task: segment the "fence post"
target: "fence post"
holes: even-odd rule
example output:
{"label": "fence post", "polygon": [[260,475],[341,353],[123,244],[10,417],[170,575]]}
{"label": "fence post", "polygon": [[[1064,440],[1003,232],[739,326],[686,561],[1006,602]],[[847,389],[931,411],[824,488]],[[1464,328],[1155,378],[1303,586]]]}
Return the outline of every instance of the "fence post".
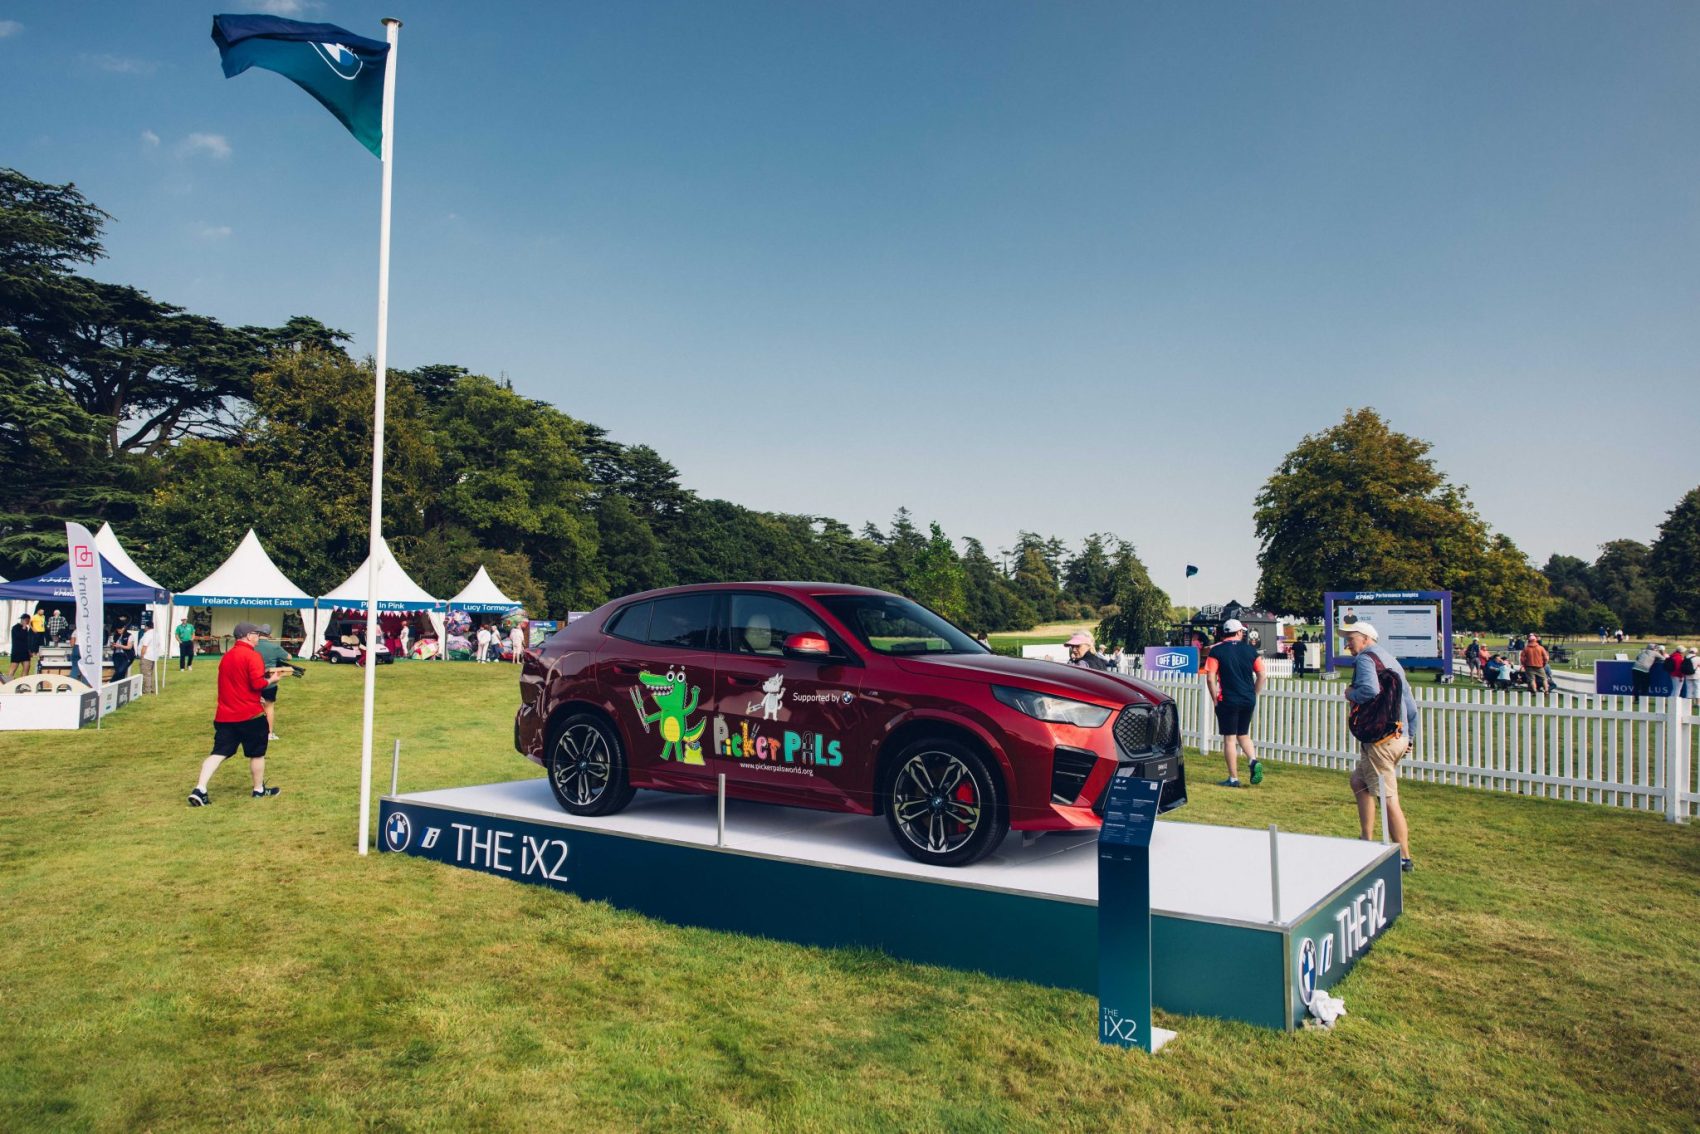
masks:
{"label": "fence post", "polygon": [[1665,809],[1667,822],[1682,823],[1687,820],[1687,806],[1682,797],[1688,791],[1691,775],[1689,725],[1687,718],[1687,700],[1674,691],[1667,699],[1665,729]]}

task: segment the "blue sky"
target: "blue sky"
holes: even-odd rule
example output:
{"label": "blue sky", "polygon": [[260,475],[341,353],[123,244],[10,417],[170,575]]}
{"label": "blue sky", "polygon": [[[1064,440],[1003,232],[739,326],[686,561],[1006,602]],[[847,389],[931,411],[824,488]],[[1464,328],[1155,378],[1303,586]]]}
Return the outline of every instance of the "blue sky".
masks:
{"label": "blue sky", "polygon": [[[457,362],[662,452],[695,490],[755,507],[884,522],[899,505],[997,549],[1024,527],[1073,540],[1098,529],[1128,537],[1177,601],[1185,562],[1200,564],[1193,601],[1249,600],[1257,579],[1251,500],[1286,450],[1362,404],[1433,444],[1436,461],[1539,564],[1554,550],[1590,559],[1605,539],[1648,539],[1700,469],[1700,7],[1690,3],[569,3],[492,5],[275,1],[263,7],[381,38],[380,16],[400,17],[390,358],[395,366]],[[235,324],[311,314],[373,346],[379,165],[316,104],[275,74],[221,78],[207,8],[180,3],[0,2],[0,161],[44,181],[72,180],[114,217],[99,274]]]}

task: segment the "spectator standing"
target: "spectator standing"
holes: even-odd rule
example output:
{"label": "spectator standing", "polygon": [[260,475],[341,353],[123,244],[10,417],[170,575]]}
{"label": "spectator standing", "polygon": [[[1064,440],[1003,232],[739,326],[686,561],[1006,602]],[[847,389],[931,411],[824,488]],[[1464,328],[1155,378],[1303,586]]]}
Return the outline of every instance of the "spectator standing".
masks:
{"label": "spectator standing", "polygon": [[1068,664],[1095,670],[1106,671],[1111,668],[1111,663],[1095,651],[1092,638],[1083,632],[1075,632],[1065,643],[1068,653]]}
{"label": "spectator standing", "polygon": [[1632,692],[1638,703],[1639,698],[1649,695],[1651,676],[1654,668],[1663,664],[1666,656],[1662,645],[1648,643],[1638,654],[1632,664]]}
{"label": "spectator standing", "polygon": [[212,753],[203,761],[198,783],[188,796],[189,807],[201,807],[211,803],[207,789],[213,774],[223,762],[241,749],[249,761],[252,780],[252,798],[264,798],[277,795],[279,789],[265,785],[264,772],[269,732],[260,695],[261,691],[270,683],[264,663],[255,646],[260,637],[260,626],[247,621],[236,624],[232,649],[224,654],[219,663]]}
{"label": "spectator standing", "polygon": [[1538,635],[1531,633],[1521,654],[1521,663],[1523,667],[1527,686],[1531,692],[1551,692],[1551,685],[1548,652],[1538,639]]}
{"label": "spectator standing", "polygon": [[1700,679],[1697,675],[1700,665],[1696,658],[1696,647],[1691,645],[1683,652],[1680,666],[1673,670],[1673,681],[1676,685],[1675,695],[1690,699],[1700,697]]}
{"label": "spectator standing", "polygon": [[266,668],[269,683],[260,695],[267,726],[267,740],[280,739],[275,732],[276,706],[279,687],[278,679],[289,670],[290,664],[287,653],[279,644],[272,640],[272,626],[263,623],[259,628],[261,637],[254,645]]}
{"label": "spectator standing", "polygon": [[186,613],[180,622],[174,629],[175,638],[178,644],[179,667],[180,671],[192,669],[194,654],[194,627]]}
{"label": "spectator standing", "polygon": [[46,627],[47,639],[50,644],[57,646],[66,640],[69,630],[69,621],[59,609],[54,609],[46,621]]}
{"label": "spectator standing", "polygon": [[1367,841],[1373,838],[1377,799],[1386,799],[1387,833],[1400,847],[1402,871],[1413,871],[1408,829],[1398,795],[1397,772],[1399,762],[1413,750],[1418,728],[1417,706],[1403,667],[1391,653],[1379,644],[1375,626],[1361,620],[1344,631],[1345,649],[1355,657],[1353,679],[1344,696],[1355,706],[1368,707],[1384,698],[1397,698],[1397,705],[1389,705],[1392,732],[1376,740],[1359,739],[1360,759],[1350,778],[1359,813],[1361,838]]}
{"label": "spectator standing", "polygon": [[125,679],[135,656],[135,642],[133,633],[126,619],[120,618],[113,630],[110,641],[113,667],[112,682],[117,682]]}
{"label": "spectator standing", "polygon": [[1464,651],[1464,656],[1470,675],[1479,679],[1482,674],[1483,648],[1478,636],[1473,638]]}
{"label": "spectator standing", "polygon": [[491,636],[489,626],[480,624],[475,636],[476,648],[476,661],[481,664],[486,662],[489,649]]}
{"label": "spectator standing", "polygon": [[11,670],[8,676],[10,680],[29,675],[31,659],[34,655],[33,643],[34,639],[30,616],[26,613],[19,616],[18,622],[11,628],[10,647]]}
{"label": "spectator standing", "polygon": [[134,632],[135,650],[135,664],[142,677],[142,693],[151,694],[156,691],[156,674],[155,669],[156,661],[152,646],[154,633],[150,630],[144,633],[139,631]]}
{"label": "spectator standing", "polygon": [[522,625],[516,621],[509,633],[509,639],[513,663],[517,665],[523,662],[525,634]]}
{"label": "spectator standing", "polygon": [[1259,652],[1246,638],[1244,625],[1237,619],[1229,619],[1222,625],[1223,639],[1210,649],[1202,668],[1215,709],[1219,731],[1223,738],[1228,777],[1219,785],[1234,788],[1242,787],[1238,774],[1238,755],[1242,750],[1249,760],[1248,773],[1251,784],[1261,784],[1263,771],[1249,734],[1251,721],[1265,680],[1264,667]]}
{"label": "spectator standing", "polygon": [[38,655],[46,640],[45,624],[46,620],[44,612],[38,607],[31,617],[31,627],[33,636],[32,653]]}
{"label": "spectator standing", "polygon": [[1672,697],[1686,697],[1683,669],[1690,659],[1691,655],[1686,653],[1680,644],[1673,647],[1665,660],[1664,667],[1670,678],[1672,686]]}

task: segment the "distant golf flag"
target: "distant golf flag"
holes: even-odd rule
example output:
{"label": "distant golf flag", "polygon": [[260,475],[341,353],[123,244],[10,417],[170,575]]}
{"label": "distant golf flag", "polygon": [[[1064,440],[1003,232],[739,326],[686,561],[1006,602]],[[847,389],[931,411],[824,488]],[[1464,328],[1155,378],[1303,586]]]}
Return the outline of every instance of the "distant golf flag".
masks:
{"label": "distant golf flag", "polygon": [[1199,569],[1196,565],[1187,564],[1185,571],[1185,575],[1188,579],[1199,573]]}
{"label": "distant golf flag", "polygon": [[385,76],[390,44],[363,37],[331,24],[299,22],[268,15],[218,15],[214,17],[212,36],[220,51],[224,75],[229,79],[255,66],[284,75],[318,100],[375,156],[382,158],[383,128],[382,119]]}

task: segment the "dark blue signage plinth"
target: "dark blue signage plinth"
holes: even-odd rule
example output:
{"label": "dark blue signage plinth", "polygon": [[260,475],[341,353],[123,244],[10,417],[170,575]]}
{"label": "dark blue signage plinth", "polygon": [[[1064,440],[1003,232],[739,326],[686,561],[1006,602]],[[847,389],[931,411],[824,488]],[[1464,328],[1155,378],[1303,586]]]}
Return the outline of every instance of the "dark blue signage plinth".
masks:
{"label": "dark blue signage plinth", "polygon": [[1149,849],[1154,831],[1161,781],[1138,779],[1124,772],[1111,781],[1098,843],[1098,891],[1100,1042],[1156,1052],[1174,1033],[1153,1028],[1151,1020],[1152,983],[1150,874]]}

